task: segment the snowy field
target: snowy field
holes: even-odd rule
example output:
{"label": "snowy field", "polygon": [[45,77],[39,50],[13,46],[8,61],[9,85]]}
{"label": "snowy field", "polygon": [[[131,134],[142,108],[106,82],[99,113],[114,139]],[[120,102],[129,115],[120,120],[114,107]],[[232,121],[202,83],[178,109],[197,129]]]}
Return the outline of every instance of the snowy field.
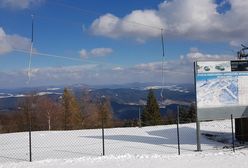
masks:
{"label": "snowy field", "polygon": [[0,134],[0,168],[7,168],[46,167],[50,168],[59,167],[69,167],[71,168],[86,167],[94,168],[99,167],[118,168],[131,167],[140,167],[144,168],[153,167],[189,167],[193,168],[198,167],[204,168],[215,167],[221,168],[228,167],[248,167],[248,149],[241,147],[233,154],[230,141],[231,139],[231,129],[230,120],[225,121],[205,122],[201,124],[201,134],[202,152],[195,152],[196,148],[195,124],[180,124],[181,156],[177,155],[177,146],[176,125],[161,126],[137,128],[123,128],[105,129],[105,156],[102,156],[102,142],[100,129],[90,130],[68,131],[41,131],[32,133],[32,146],[33,162],[29,164],[28,133]]}

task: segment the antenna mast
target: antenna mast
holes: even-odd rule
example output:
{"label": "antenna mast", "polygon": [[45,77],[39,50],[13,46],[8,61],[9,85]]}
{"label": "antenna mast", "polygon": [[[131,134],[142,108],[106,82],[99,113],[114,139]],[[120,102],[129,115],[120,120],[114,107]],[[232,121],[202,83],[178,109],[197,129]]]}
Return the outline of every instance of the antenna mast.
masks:
{"label": "antenna mast", "polygon": [[164,72],[165,68],[164,70],[165,58],[165,54],[164,39],[164,29],[161,29],[161,38],[162,52],[162,86],[160,96],[161,94],[161,102],[162,100],[161,104],[163,104],[164,99],[163,95],[164,85],[165,85]]}
{"label": "antenna mast", "polygon": [[31,15],[32,19],[32,23],[31,28],[32,26],[31,41],[30,52],[29,57],[28,72],[27,71],[28,75],[28,79],[27,83],[29,84],[31,79],[31,66],[32,60],[33,48],[33,44],[34,32],[33,28],[34,30],[34,15],[33,14]]}

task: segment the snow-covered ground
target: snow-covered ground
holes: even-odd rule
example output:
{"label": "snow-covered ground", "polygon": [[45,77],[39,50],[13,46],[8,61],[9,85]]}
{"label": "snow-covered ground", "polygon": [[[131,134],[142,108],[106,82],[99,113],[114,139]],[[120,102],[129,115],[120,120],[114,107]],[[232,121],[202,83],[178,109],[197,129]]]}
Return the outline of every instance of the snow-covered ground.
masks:
{"label": "snow-covered ground", "polygon": [[203,168],[216,167],[220,168],[229,167],[248,167],[248,149],[244,148],[238,149],[234,154],[230,148],[231,130],[230,121],[223,121],[207,122],[201,123],[201,134],[202,152],[195,152],[196,147],[195,124],[184,124],[180,125],[181,156],[177,156],[177,146],[176,125],[135,128],[117,128],[105,130],[105,156],[101,156],[102,152],[101,129],[90,130],[68,131],[41,131],[32,133],[33,159],[32,163],[28,163],[28,133],[0,134],[0,168],[49,167],[47,168],[62,167],[69,167],[71,168],[86,167],[94,168],[99,167],[118,168],[131,167],[140,167],[145,168],[151,167],[155,168],[164,167],[189,167],[194,168],[199,167]]}

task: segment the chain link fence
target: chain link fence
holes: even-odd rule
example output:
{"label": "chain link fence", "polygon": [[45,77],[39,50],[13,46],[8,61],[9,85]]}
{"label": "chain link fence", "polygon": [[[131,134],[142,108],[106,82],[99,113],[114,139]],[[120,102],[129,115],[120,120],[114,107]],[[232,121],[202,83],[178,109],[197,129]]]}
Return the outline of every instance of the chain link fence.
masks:
{"label": "chain link fence", "polygon": [[[0,162],[13,162],[26,161],[35,160],[71,158],[90,156],[90,157],[106,155],[140,154],[184,154],[196,151],[196,123],[190,123],[186,120],[181,120],[178,129],[176,124],[139,127],[127,127],[105,128],[70,130],[46,130],[32,131],[30,135],[27,128],[25,132],[2,132],[0,135]],[[222,120],[218,121],[200,122],[201,129],[200,136],[201,148],[203,152],[217,152],[221,150],[232,150],[232,129],[231,120]],[[239,142],[235,140],[235,147],[239,149],[246,146],[241,146]],[[1,125],[1,128],[10,128],[15,125]],[[29,134],[31,137],[31,145],[29,142]],[[177,121],[175,118],[175,124]],[[15,127],[21,127],[19,125]]]}

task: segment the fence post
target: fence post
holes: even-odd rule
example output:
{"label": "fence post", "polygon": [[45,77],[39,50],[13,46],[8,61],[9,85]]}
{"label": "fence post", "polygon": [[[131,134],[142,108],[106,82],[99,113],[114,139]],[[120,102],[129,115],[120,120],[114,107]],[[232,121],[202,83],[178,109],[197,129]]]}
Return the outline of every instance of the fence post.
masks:
{"label": "fence post", "polygon": [[233,122],[233,115],[231,113],[231,121],[232,135],[232,144],[233,152],[235,152],[235,148],[234,135]]}
{"label": "fence post", "polygon": [[32,108],[33,104],[32,104],[30,109],[28,106],[29,120],[29,161],[32,162],[32,138],[31,140],[32,136],[31,134],[32,130]]}
{"label": "fence post", "polygon": [[31,129],[29,129],[29,161],[32,162],[32,149],[31,136]]}
{"label": "fence post", "polygon": [[177,135],[178,149],[178,155],[180,155],[180,135],[179,132],[180,134],[179,129],[179,125],[180,121],[179,118],[180,110],[180,106],[177,106]]}
{"label": "fence post", "polygon": [[104,157],[105,153],[105,143],[104,140],[105,142],[104,137],[104,122],[102,118],[102,142],[103,154]]}
{"label": "fence post", "polygon": [[139,109],[139,120],[138,123],[140,129],[141,127],[141,117],[140,106]]}
{"label": "fence post", "polygon": [[102,154],[104,157],[105,153],[105,146],[104,131],[104,114],[103,107],[103,103],[105,96],[101,96],[101,100],[100,101],[101,107],[99,108],[101,108],[102,122],[102,150],[103,150]]}

